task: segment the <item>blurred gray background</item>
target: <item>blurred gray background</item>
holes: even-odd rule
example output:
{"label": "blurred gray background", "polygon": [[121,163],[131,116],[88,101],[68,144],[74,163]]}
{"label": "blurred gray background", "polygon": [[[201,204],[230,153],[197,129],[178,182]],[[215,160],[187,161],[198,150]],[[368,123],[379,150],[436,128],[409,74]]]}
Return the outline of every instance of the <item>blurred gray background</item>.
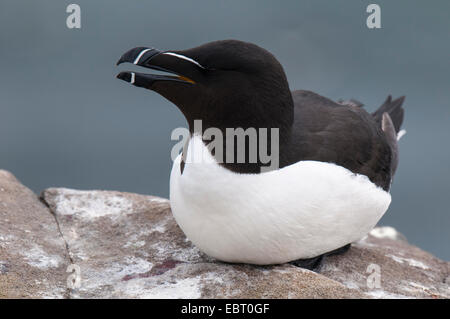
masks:
{"label": "blurred gray background", "polygon": [[177,1],[143,0],[111,1],[71,0],[81,6],[82,26],[81,30],[67,29],[66,22],[68,1],[48,1],[1,0],[0,6],[0,168],[10,170],[25,184],[38,193],[45,188],[53,186],[83,189],[105,189],[168,196],[171,148],[175,142],[170,140],[170,133],[176,127],[185,126],[184,119],[176,107],[155,93],[133,87],[114,78],[118,71],[129,67],[116,68],[115,61],[128,49],[138,46],[152,46],[163,49],[184,49],[214,40],[232,38],[253,42],[273,52],[284,66],[292,89],[309,89],[333,99],[355,98],[363,102],[370,111],[375,110],[390,93],[394,96],[407,95],[404,127],[408,132],[400,144],[400,166],[392,189],[393,203],[380,224],[393,226],[406,235],[409,241],[446,260],[450,260],[450,214],[448,210],[450,195],[450,124],[450,38],[449,1],[372,1],[381,6],[382,30],[369,30],[366,26],[366,7],[371,1],[358,0],[322,1],[245,1],[191,0]]}

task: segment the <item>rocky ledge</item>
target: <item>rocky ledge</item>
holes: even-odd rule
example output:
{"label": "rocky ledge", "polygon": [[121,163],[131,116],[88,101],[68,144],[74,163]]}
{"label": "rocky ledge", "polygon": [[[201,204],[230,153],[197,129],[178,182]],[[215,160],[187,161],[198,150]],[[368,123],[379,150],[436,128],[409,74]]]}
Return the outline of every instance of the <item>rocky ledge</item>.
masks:
{"label": "rocky ledge", "polygon": [[288,264],[264,267],[240,264],[226,264],[212,259],[200,252],[184,235],[175,222],[171,214],[169,201],[162,198],[109,191],[83,191],[60,188],[47,189],[39,197],[20,183],[11,173],[0,170],[0,298],[450,298],[450,263],[443,261],[420,249],[407,243],[406,239],[394,229],[389,227],[376,228],[364,239],[357,243],[345,254],[328,257],[317,273]]}

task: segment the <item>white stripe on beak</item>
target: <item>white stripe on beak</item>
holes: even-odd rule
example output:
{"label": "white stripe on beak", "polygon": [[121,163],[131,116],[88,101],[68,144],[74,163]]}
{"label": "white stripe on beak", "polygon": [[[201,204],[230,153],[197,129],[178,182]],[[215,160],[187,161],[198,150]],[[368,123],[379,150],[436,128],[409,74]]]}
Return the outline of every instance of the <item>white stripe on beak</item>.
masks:
{"label": "white stripe on beak", "polygon": [[130,83],[133,84],[135,83],[135,73],[133,72],[131,72],[131,78]]}
{"label": "white stripe on beak", "polygon": [[164,52],[163,54],[174,56],[185,60],[195,64],[200,67],[204,69],[204,67],[199,63],[191,58],[187,57],[186,56],[171,52]]}
{"label": "white stripe on beak", "polygon": [[144,50],[140,52],[140,53],[136,58],[133,63],[134,64],[136,65],[144,54],[149,51],[153,49],[144,49]]}

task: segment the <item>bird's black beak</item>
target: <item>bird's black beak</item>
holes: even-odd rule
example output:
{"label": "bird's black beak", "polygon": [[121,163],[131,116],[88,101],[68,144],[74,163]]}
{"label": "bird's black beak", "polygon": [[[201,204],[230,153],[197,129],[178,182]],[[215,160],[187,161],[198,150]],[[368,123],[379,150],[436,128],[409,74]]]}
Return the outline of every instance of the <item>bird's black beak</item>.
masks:
{"label": "bird's black beak", "polygon": [[169,73],[173,75],[152,74],[140,73],[127,71],[118,73],[117,78],[125,81],[139,87],[150,89],[155,82],[166,81],[175,82],[186,85],[196,85],[195,79],[200,77],[202,72],[203,67],[199,63],[188,57],[174,52],[163,52],[153,48],[140,47],[136,47],[124,53],[117,63],[117,65],[128,62],[139,66]]}

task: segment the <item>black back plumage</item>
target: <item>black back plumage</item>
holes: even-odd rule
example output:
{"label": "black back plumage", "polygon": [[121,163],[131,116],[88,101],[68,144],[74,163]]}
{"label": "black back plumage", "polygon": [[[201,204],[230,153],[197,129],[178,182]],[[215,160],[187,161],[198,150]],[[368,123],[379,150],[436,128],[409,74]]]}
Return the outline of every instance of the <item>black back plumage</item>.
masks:
{"label": "black back plumage", "polygon": [[[331,100],[310,91],[298,90],[292,92],[294,115],[293,121],[288,130],[284,129],[280,131],[289,133],[281,135],[279,150],[280,168],[302,161],[318,161],[332,163],[346,168],[356,174],[366,175],[374,184],[388,191],[398,164],[397,133],[400,129],[403,119],[404,112],[402,107],[403,97],[394,101],[389,97],[383,105],[373,114],[369,114],[365,109],[358,105],[339,104]],[[221,163],[227,168],[238,173],[258,173],[264,164],[259,161],[255,163],[249,163],[247,157],[245,163]],[[390,132],[389,127],[383,127],[383,117],[388,122],[385,126],[393,125]],[[249,149],[246,144],[246,155]]]}
{"label": "black back plumage", "polygon": [[[312,160],[333,163],[346,168],[355,173],[367,176],[372,182],[386,190],[389,189],[392,176],[395,171],[391,169],[396,159],[386,133],[382,130],[381,119],[377,115],[394,110],[399,115],[398,108],[401,108],[401,103],[396,103],[393,107],[391,103],[384,103],[381,112],[377,111],[372,115],[359,106],[342,105],[309,91],[298,90],[291,93],[294,100],[294,122],[290,141],[280,148],[282,151],[283,165],[288,165],[303,160]],[[399,128],[401,124],[400,117],[394,116]]]}

